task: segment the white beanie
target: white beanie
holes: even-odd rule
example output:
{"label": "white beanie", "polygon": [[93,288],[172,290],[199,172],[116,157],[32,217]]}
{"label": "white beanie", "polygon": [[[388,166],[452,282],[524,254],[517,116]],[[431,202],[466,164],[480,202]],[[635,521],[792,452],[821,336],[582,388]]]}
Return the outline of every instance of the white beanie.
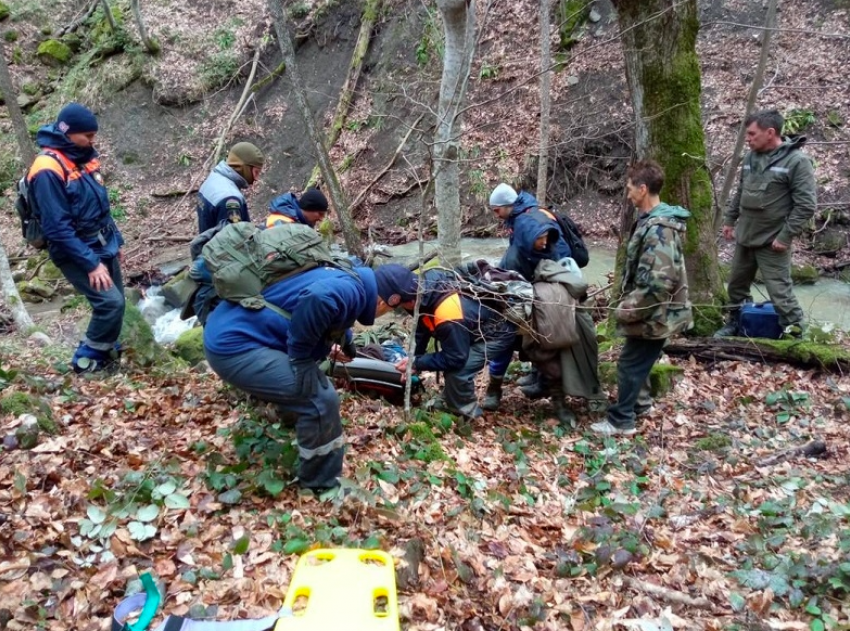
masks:
{"label": "white beanie", "polygon": [[494,207],[509,206],[514,204],[518,196],[517,192],[510,186],[504,183],[500,183],[492,192],[489,201],[489,206]]}

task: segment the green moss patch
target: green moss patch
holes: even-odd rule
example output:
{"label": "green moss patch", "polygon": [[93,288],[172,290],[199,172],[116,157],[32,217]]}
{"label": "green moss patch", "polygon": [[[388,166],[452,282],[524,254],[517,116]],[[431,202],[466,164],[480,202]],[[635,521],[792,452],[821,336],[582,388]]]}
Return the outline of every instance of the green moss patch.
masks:
{"label": "green moss patch", "polygon": [[25,414],[31,414],[35,416],[38,422],[39,429],[49,434],[54,434],[58,433],[58,428],[53,418],[52,410],[46,401],[41,398],[25,392],[12,392],[0,398],[0,412],[15,417]]}
{"label": "green moss patch", "polygon": [[72,56],[71,48],[59,40],[53,39],[48,39],[41,43],[38,48],[36,54],[39,60],[47,65],[56,66],[66,65],[70,60]]}
{"label": "green moss patch", "polygon": [[203,327],[196,327],[183,332],[178,338],[175,343],[175,354],[191,365],[196,365],[205,359],[203,340]]}

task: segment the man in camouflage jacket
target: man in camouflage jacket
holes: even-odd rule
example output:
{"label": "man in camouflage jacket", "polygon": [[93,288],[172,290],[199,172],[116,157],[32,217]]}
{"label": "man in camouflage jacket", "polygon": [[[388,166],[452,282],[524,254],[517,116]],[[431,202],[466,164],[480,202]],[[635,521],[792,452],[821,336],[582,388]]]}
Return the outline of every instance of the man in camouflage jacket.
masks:
{"label": "man in camouflage jacket", "polygon": [[[631,435],[635,433],[639,397],[653,365],[660,356],[666,339],[687,329],[692,325],[692,311],[688,296],[687,276],[681,242],[686,229],[685,220],[691,215],[685,208],[663,204],[658,197],[665,179],[661,167],[653,161],[636,162],[628,171],[627,195],[638,211],[639,215],[628,244],[623,282],[623,296],[614,313],[618,333],[626,337],[618,364],[618,401],[608,409],[607,420],[591,424],[592,431],[604,435]],[[642,407],[647,410],[650,404],[644,402]]]}
{"label": "man in camouflage jacket", "polygon": [[728,286],[729,301],[731,308],[727,323],[715,333],[715,338],[738,335],[738,322],[741,304],[752,301],[749,288],[759,270],[782,327],[796,337],[802,333],[804,314],[794,294],[790,275],[792,243],[813,215],[816,207],[816,186],[812,161],[801,149],[805,142],[803,137],[783,141],[781,132],[785,120],[777,110],[756,112],[746,119],[746,138],[750,151],[744,159],[738,188],[725,213],[723,235],[728,240],[737,239]]}

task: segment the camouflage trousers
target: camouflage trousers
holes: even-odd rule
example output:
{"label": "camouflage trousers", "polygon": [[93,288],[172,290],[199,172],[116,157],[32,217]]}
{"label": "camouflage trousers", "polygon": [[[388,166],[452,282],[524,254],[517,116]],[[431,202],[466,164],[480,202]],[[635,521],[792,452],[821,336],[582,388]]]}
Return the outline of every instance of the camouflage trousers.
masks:
{"label": "camouflage trousers", "polygon": [[761,276],[770,299],[779,317],[779,324],[783,327],[803,324],[804,314],[794,294],[791,278],[791,247],[783,252],[773,251],[770,246],[748,247],[737,245],[733,257],[728,285],[729,304],[736,308],[746,302],[752,302],[751,287],[757,271],[761,271]]}

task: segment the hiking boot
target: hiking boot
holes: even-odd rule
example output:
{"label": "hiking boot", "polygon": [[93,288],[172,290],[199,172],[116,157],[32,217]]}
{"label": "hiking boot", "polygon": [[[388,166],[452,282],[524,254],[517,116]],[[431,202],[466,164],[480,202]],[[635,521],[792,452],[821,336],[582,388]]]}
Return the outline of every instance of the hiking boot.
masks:
{"label": "hiking boot", "polygon": [[739,335],[739,319],[740,311],[736,310],[729,313],[725,324],[713,334],[714,338],[732,337]]}
{"label": "hiking boot", "polygon": [[116,360],[111,351],[103,351],[92,348],[81,341],[71,360],[71,366],[75,373],[82,373],[95,372],[103,370],[114,364]]}
{"label": "hiking boot", "polygon": [[521,392],[529,399],[534,400],[540,399],[549,396],[549,391],[547,387],[542,384],[540,378],[537,381],[530,385],[521,388]]}
{"label": "hiking boot", "polygon": [[503,377],[496,377],[491,375],[484,399],[480,406],[482,410],[490,411],[494,411],[498,409],[501,401],[502,393]]}
{"label": "hiking boot", "polygon": [[629,428],[624,428],[618,427],[612,424],[606,419],[606,420],[594,423],[590,426],[591,431],[597,434],[605,436],[633,436],[636,432],[636,428],[633,427]]}
{"label": "hiking boot", "polygon": [[553,396],[552,400],[554,415],[557,419],[560,425],[575,428],[577,423],[577,418],[575,414],[566,404],[561,396]]}

